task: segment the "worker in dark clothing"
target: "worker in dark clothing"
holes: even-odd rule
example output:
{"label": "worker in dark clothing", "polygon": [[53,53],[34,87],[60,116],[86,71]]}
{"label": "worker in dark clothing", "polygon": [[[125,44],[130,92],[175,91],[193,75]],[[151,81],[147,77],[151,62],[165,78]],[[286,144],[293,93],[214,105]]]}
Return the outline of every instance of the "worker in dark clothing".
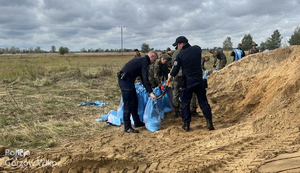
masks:
{"label": "worker in dark clothing", "polygon": [[190,104],[193,93],[196,93],[199,105],[207,121],[207,128],[210,130],[215,130],[212,121],[212,117],[211,108],[208,102],[206,95],[206,89],[204,88],[202,74],[201,61],[201,57],[202,51],[200,47],[195,45],[196,46],[191,46],[185,36],[179,36],[176,40],[173,46],[177,46],[181,50],[177,56],[174,62],[174,67],[172,71],[168,75],[169,79],[176,76],[180,69],[181,66],[182,70],[182,74],[185,78],[185,82],[180,86],[180,95],[182,108],[181,115],[184,124],[182,127],[185,131],[189,131],[190,128],[191,116]]}
{"label": "worker in dark clothing", "polygon": [[154,63],[158,57],[157,53],[154,51],[150,51],[145,57],[141,57],[132,59],[124,65],[124,66],[118,74],[118,80],[119,84],[122,94],[124,105],[123,116],[125,132],[130,133],[138,133],[138,130],[136,130],[131,127],[130,115],[131,113],[134,123],[135,127],[145,126],[145,124],[141,121],[137,112],[138,110],[138,102],[137,95],[134,82],[135,82],[136,77],[140,76],[142,83],[146,89],[152,99],[156,98],[152,90],[151,85],[148,78],[148,73],[149,65]]}

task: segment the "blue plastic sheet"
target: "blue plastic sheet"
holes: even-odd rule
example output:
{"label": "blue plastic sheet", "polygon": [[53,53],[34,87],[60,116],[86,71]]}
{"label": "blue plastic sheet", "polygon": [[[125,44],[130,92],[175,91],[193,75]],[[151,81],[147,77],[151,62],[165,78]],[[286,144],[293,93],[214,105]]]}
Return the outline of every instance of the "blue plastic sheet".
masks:
{"label": "blue plastic sheet", "polygon": [[108,114],[104,114],[103,116],[102,114],[102,117],[98,119],[96,119],[96,121],[101,122],[109,120],[108,119]]}
{"label": "blue plastic sheet", "polygon": [[84,105],[95,106],[102,107],[108,104],[109,103],[104,103],[97,101],[93,102],[85,102],[78,105],[81,106],[86,106]]}
{"label": "blue plastic sheet", "polygon": [[157,104],[157,101],[153,101],[152,99],[149,99],[146,106],[144,114],[145,126],[150,132],[152,132],[156,131],[160,129],[161,122],[160,111]]}
{"label": "blue plastic sheet", "polygon": [[107,122],[108,122],[114,125],[121,126],[121,120],[117,115],[117,111],[111,110],[108,112],[108,118]]}
{"label": "blue plastic sheet", "polygon": [[123,120],[123,116],[124,104],[122,96],[121,97],[120,103],[117,110],[117,117],[119,117],[121,121],[121,123],[125,122]]}
{"label": "blue plastic sheet", "polygon": [[[166,87],[166,82],[165,82],[161,85],[165,86],[166,90],[167,91],[163,91],[158,87],[154,88],[153,91],[156,96],[158,96],[163,93],[161,92],[166,92],[166,94],[161,98],[155,101],[154,101],[149,97],[149,93],[147,93],[145,87],[141,84],[143,83],[137,83],[135,84],[138,100],[138,113],[142,122],[144,122],[147,129],[152,132],[156,131],[160,129],[161,121],[164,117],[164,113],[166,112],[170,112],[174,110],[172,99],[173,99],[172,91],[171,89]],[[123,115],[124,105],[122,97],[121,98],[120,103],[116,112],[111,110],[107,115],[107,122],[113,125],[115,125],[120,126],[123,122]],[[102,118],[97,120],[105,121],[105,117],[106,116],[102,115]],[[209,74],[206,72],[203,77],[204,80]],[[134,126],[134,123],[132,117],[131,118],[131,122]],[[216,70],[218,69],[217,67]]]}

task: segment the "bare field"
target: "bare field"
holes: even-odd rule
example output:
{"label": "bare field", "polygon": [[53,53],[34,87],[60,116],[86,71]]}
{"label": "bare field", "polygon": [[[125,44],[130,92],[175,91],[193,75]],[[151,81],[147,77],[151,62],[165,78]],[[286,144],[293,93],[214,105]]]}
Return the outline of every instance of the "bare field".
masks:
{"label": "bare field", "polygon": [[[111,109],[115,109],[120,99],[120,93],[116,78],[116,71],[127,61],[133,56],[131,55],[124,56],[114,55],[91,55],[87,54],[83,55],[67,55],[61,56],[57,54],[52,54],[48,55],[28,55],[0,56],[0,73],[1,87],[0,91],[1,103],[1,112],[0,123],[1,131],[0,140],[2,145],[15,148],[26,147],[24,148],[47,147],[55,146],[60,140],[75,139],[88,136],[103,130],[107,126],[94,121],[97,117]],[[78,106],[81,102],[89,101],[93,102],[97,100],[110,103],[104,108]]]}
{"label": "bare field", "polygon": [[[5,172],[238,172],[300,172],[299,162],[300,156],[299,148],[300,144],[300,78],[299,74],[300,54],[300,46],[290,46],[263,53],[250,55],[237,62],[232,63],[232,57],[228,56],[231,52],[226,52],[228,63],[226,67],[218,72],[212,73],[208,78],[209,87],[207,91],[207,95],[212,108],[213,118],[216,130],[208,131],[205,127],[205,118],[192,118],[190,133],[181,130],[182,122],[180,118],[174,118],[174,113],[168,113],[162,123],[161,130],[152,133],[142,127],[139,134],[123,134],[123,127],[108,126],[103,122],[94,121],[110,110],[117,110],[121,94],[117,82],[116,73],[133,55],[68,54],[63,56],[57,54],[0,56],[0,130],[0,144],[11,150],[19,148],[30,149],[33,153],[30,157],[18,158],[23,161],[36,161],[40,159],[47,159],[58,164],[54,167],[45,165],[21,166],[8,166],[4,164],[6,157],[0,158],[0,171]],[[109,103],[106,107],[77,106],[83,102],[96,100]],[[205,65],[207,69],[212,69],[213,58]],[[203,56],[212,56],[208,52],[204,52]]]}

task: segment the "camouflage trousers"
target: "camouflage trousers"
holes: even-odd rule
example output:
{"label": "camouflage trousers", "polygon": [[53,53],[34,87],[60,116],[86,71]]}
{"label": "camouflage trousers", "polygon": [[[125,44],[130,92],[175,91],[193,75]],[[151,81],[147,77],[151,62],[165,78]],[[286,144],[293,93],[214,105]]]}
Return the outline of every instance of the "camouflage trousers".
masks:
{"label": "camouflage trousers", "polygon": [[227,59],[222,59],[221,61],[220,59],[219,66],[219,70],[225,67],[227,62]]}
{"label": "camouflage trousers", "polygon": [[[172,88],[173,98],[173,102],[174,108],[180,108],[181,106],[181,102],[179,100],[179,91],[180,93],[179,89],[178,80],[178,76],[177,76],[173,79],[172,84]],[[197,97],[195,93],[194,93],[192,98],[191,101],[190,106],[190,110],[193,111],[191,112],[196,111],[197,107]]]}

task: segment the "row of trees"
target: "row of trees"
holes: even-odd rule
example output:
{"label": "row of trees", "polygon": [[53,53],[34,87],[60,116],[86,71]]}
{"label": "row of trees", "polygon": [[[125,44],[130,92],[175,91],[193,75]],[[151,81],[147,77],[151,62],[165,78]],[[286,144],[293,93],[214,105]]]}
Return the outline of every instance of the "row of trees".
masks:
{"label": "row of trees", "polygon": [[[268,49],[272,50],[280,47],[281,45],[282,38],[280,32],[276,29],[271,36],[266,39],[266,41],[262,41],[259,46],[263,49]],[[27,49],[21,49],[13,46],[10,48],[0,48],[0,54],[5,53],[5,54],[10,53],[14,54],[17,53],[47,53],[47,51],[42,50],[40,46],[39,46],[35,48],[31,47]],[[82,52],[131,52],[134,50],[132,49],[122,49],[124,50],[118,49],[106,49],[106,50],[99,48],[95,50],[92,48],[87,50],[83,48],[79,51]],[[245,35],[241,41],[243,50],[248,50],[252,48],[253,37],[249,34],[245,34]],[[295,30],[293,34],[289,40],[288,41],[290,45],[300,45],[300,27],[298,26]],[[223,45],[223,49],[226,50],[232,50],[233,48],[233,44],[230,37],[228,37],[224,40]],[[142,53],[146,53],[150,51],[150,50],[154,50],[154,48],[150,48],[148,44],[144,43],[143,43],[141,47],[141,51]],[[64,54],[69,52],[69,48],[65,47],[61,47],[60,46],[59,51],[60,54]],[[56,48],[55,46],[51,46],[50,53],[56,53]],[[155,51],[159,51],[161,50],[157,50]]]}
{"label": "row of trees", "polygon": [[[271,36],[266,39],[266,41],[262,41],[260,44],[260,48],[264,49],[268,49],[272,50],[280,47],[281,45],[282,38],[280,32],[276,29]],[[251,45],[254,41],[252,36],[250,35],[252,34],[245,34],[245,35],[241,41],[243,50],[249,50],[253,47]],[[300,45],[300,27],[298,26],[295,30],[289,41],[288,41],[290,45]],[[233,48],[233,44],[230,37],[228,37],[224,40],[223,45],[223,49],[226,50],[232,50]]]}
{"label": "row of trees", "polygon": [[12,46],[11,48],[0,48],[0,53],[13,53],[11,54],[20,53],[44,53],[47,51],[42,50],[40,46],[39,48],[39,46],[35,48],[31,47],[27,49],[21,49],[17,47]]}
{"label": "row of trees", "polygon": [[[35,48],[30,47],[29,49],[22,49],[12,46],[14,47],[8,48],[0,48],[0,54],[4,53],[5,54],[6,54],[25,53],[60,53],[62,52],[67,53],[69,52],[69,48],[67,47],[60,47],[58,51],[57,51],[55,46],[51,46],[51,48],[49,52],[42,50],[39,46]],[[87,49],[83,48],[80,51],[80,52],[85,53],[102,52],[122,52],[122,50],[120,49],[105,49],[105,50],[100,48],[96,49],[91,48],[86,50]],[[123,49],[123,52],[132,52],[135,50],[133,49]],[[143,50],[148,50],[148,48],[143,48]],[[148,44],[143,43],[146,45]]]}
{"label": "row of trees", "polygon": [[[271,36],[272,37],[267,38],[265,42],[263,40],[260,44],[260,47],[263,49],[267,49],[267,48],[271,50],[278,48],[281,46],[281,42],[282,38],[280,32],[277,30],[275,30]],[[249,50],[252,48],[252,44],[254,41],[252,36],[250,35],[252,34],[245,34],[245,35],[241,41],[242,45],[242,49],[245,50]],[[223,49],[226,50],[231,50],[233,49],[233,45],[230,37],[227,37],[223,43]]]}

